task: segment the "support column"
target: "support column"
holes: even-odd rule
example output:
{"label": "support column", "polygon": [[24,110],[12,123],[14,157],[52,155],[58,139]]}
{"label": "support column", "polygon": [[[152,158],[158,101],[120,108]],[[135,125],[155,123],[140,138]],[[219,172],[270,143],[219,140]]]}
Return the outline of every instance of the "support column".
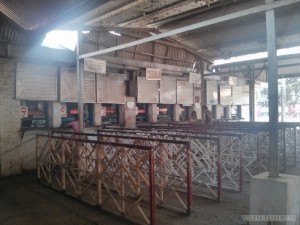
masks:
{"label": "support column", "polygon": [[[277,56],[276,33],[275,14],[274,9],[266,11],[267,50],[268,50],[268,66],[267,70],[268,82],[269,107],[269,177],[278,177],[279,173],[279,165],[278,142],[278,83]],[[275,0],[266,0],[266,4],[271,3]]]}
{"label": "support column", "polygon": [[79,125],[80,131],[83,131],[84,125],[84,115],[83,96],[83,58],[82,60],[78,58],[81,53],[82,53],[81,49],[82,41],[82,34],[79,30],[78,32],[77,49],[77,85],[78,103],[78,115]]}
{"label": "support column", "polygon": [[125,128],[136,128],[136,106],[135,97],[126,97],[126,103],[123,105],[119,105],[119,122],[122,126],[123,124]]}
{"label": "support column", "polygon": [[49,120],[49,126],[55,128],[57,128],[61,126],[61,117],[62,103],[58,102],[49,102],[48,108]]}
{"label": "support column", "polygon": [[250,74],[250,78],[249,91],[249,110],[250,122],[254,122],[255,120],[255,75],[254,71],[250,71],[250,67],[248,67],[248,70]]}
{"label": "support column", "polygon": [[148,110],[149,122],[156,123],[157,121],[158,110],[157,109],[157,104],[149,104],[148,106]]}
{"label": "support column", "polygon": [[176,104],[174,104],[173,107],[173,120],[176,122],[180,121],[180,116],[181,110],[180,112],[181,108],[180,105]]}
{"label": "support column", "polygon": [[[299,176],[295,176],[283,174],[279,176],[278,131],[278,91],[277,68],[276,34],[275,27],[275,17],[274,10],[270,10],[266,12],[267,39],[268,57],[268,67],[267,71],[269,90],[268,89],[269,99],[269,157],[270,155],[269,175],[267,172],[259,174],[251,178],[250,191],[250,204],[249,211],[250,215],[261,215],[260,219],[264,219],[259,222],[250,220],[250,225],[255,225],[284,224],[284,225],[299,224],[300,200],[300,195],[299,191],[300,185],[300,181]],[[277,221],[270,216],[267,220],[265,215],[274,216],[272,217],[281,215],[294,217],[287,221],[287,217],[280,222]],[[266,4],[272,4],[273,0],[266,0]]]}
{"label": "support column", "polygon": [[102,117],[101,115],[102,105],[101,103],[97,103],[95,104],[94,105],[94,125],[98,126],[102,124]]}

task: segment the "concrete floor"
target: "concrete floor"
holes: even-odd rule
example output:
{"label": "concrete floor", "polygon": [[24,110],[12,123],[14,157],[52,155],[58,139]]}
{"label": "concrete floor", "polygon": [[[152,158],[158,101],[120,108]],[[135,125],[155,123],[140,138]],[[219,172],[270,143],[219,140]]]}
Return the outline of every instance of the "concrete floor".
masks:
{"label": "concrete floor", "polygon": [[[88,205],[42,185],[36,182],[35,174],[25,174],[23,175],[5,178],[0,178],[0,224],[3,225],[88,225],[96,224],[103,225],[123,225],[131,223],[109,213],[101,211],[97,208]],[[193,197],[193,207],[191,216],[186,216],[172,213],[162,209],[158,209],[157,214],[157,225],[177,225],[181,224],[190,225],[224,225],[243,224],[241,221],[241,215],[247,214],[248,210],[248,184],[246,185],[244,193],[232,193],[224,192],[223,197],[223,201],[220,203],[200,197]]]}

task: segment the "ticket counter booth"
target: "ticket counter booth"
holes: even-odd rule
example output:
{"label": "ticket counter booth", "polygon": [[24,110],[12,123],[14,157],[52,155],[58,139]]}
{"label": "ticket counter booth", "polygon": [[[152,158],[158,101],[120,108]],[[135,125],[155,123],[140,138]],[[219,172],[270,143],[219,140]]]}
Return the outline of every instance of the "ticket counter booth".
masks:
{"label": "ticket counter booth", "polygon": [[[76,103],[62,103],[62,108],[67,111],[66,112],[65,115],[61,117],[61,124],[63,125],[69,122],[71,122],[77,119],[78,119],[78,104]],[[93,126],[94,121],[93,120],[93,111],[94,105],[91,103],[85,103],[84,106],[84,110],[83,114],[84,118],[84,123],[85,127],[92,126]]]}
{"label": "ticket counter booth", "polygon": [[[180,105],[180,115],[179,117],[180,121],[187,121],[189,120],[189,116],[191,113],[191,106]],[[199,118],[199,115],[198,116]]]}
{"label": "ticket counter booth", "polygon": [[102,116],[102,124],[119,124],[119,105],[117,104],[113,104],[103,103],[102,106],[103,111]]}
{"label": "ticket counter booth", "polygon": [[44,101],[22,101],[21,103],[22,107],[26,108],[26,110],[24,110],[24,116],[22,116],[21,123],[22,128],[43,128],[48,127],[49,123],[48,114],[48,102]]}
{"label": "ticket counter booth", "polygon": [[139,122],[149,122],[148,117],[148,109],[147,104],[137,103],[136,106],[136,120],[137,124]]}
{"label": "ticket counter booth", "polygon": [[157,105],[158,111],[157,120],[158,122],[171,121],[173,120],[173,106],[170,104],[159,104]]}

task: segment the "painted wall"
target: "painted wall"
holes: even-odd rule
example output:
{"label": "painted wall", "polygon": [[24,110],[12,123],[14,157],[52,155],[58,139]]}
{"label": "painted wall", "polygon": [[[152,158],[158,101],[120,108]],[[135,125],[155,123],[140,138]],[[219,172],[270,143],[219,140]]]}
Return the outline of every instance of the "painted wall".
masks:
{"label": "painted wall", "polygon": [[[15,80],[16,62],[8,59],[0,59],[0,176],[7,176],[19,174],[23,171],[30,170],[34,170],[36,167],[36,152],[35,135],[38,133],[47,133],[47,131],[27,131],[22,138],[21,128],[20,109],[21,104],[20,100],[15,100]],[[57,121],[52,123],[58,125]]]}
{"label": "painted wall", "polygon": [[0,172],[1,176],[6,176],[20,173],[22,166],[22,144],[20,132],[19,132],[21,124],[20,116],[19,111],[20,105],[20,101],[14,100],[15,96],[15,75],[16,65],[13,61],[5,59],[0,59]]}

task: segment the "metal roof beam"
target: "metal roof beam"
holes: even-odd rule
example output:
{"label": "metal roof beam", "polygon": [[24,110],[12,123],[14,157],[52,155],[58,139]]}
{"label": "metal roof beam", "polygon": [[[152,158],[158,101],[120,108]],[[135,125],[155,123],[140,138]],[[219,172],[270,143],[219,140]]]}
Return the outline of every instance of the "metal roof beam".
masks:
{"label": "metal roof beam", "polygon": [[[200,7],[204,7],[205,6],[213,3],[218,1],[220,0],[213,0],[209,1],[205,0],[201,0],[197,1],[193,0],[187,0],[183,1],[160,10],[155,11],[143,16],[127,21],[118,25],[123,26],[144,26],[150,23],[152,23],[180,14],[184,12],[193,10]],[[191,4],[191,7],[187,7],[188,4]]]}
{"label": "metal roof beam", "polygon": [[[155,21],[147,24],[147,27],[151,28],[152,27],[159,27],[166,24],[167,25],[174,23],[176,24],[177,21],[180,20],[188,18],[192,18],[194,19],[200,15],[209,11],[226,7],[230,7],[231,4],[234,4],[238,2],[235,0],[224,0],[222,1],[216,2],[210,5],[210,7],[208,7],[202,8],[204,7],[194,9],[190,11],[179,14],[159,21]],[[255,0],[251,0],[253,1]]]}
{"label": "metal roof beam", "polygon": [[91,20],[85,23],[86,26],[92,25],[99,22],[100,21],[115,15],[121,13],[130,9],[147,1],[149,0],[136,0],[132,2],[117,8],[117,9],[111,11],[106,13],[105,14],[101,16]]}
{"label": "metal roof beam", "polygon": [[81,15],[90,11],[93,9],[98,7],[104,3],[108,1],[108,0],[87,0],[82,3],[71,9],[72,10],[67,11],[62,15],[58,17],[51,22],[46,25],[42,28],[37,31],[37,34],[42,34],[42,35],[57,27],[74,19],[78,17],[78,15]]}
{"label": "metal roof beam", "polygon": [[300,0],[282,0],[271,3],[265,4],[262,5],[237,12],[222,16],[208,20],[200,22],[180,28],[156,35],[131,42],[110,48],[84,54],[77,57],[80,59],[85,58],[107,53],[129,47],[145,43],[156,40],[174,35],[204,27],[222,22],[234,19],[241,17],[250,15],[274,9],[288,5],[300,2]]}
{"label": "metal roof beam", "polygon": [[182,73],[196,72],[196,69],[171,65],[163,64],[159,63],[155,63],[146,61],[142,61],[129,59],[124,59],[116,57],[104,56],[99,56],[98,58],[102,59],[107,61],[107,63],[120,65],[125,66],[130,66],[138,68],[143,68],[152,67],[159,68],[163,70],[163,72],[175,72]]}

